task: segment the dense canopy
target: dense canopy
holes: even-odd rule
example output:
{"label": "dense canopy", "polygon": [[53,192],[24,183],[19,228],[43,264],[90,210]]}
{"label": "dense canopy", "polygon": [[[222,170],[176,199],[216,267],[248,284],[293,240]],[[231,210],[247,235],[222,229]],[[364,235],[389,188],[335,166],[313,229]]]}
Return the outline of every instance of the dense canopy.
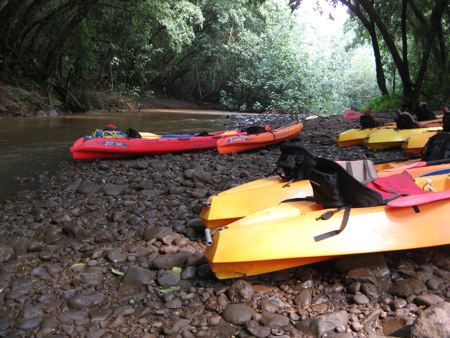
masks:
{"label": "dense canopy", "polygon": [[[449,0],[428,1],[414,0],[371,2],[367,0],[329,0],[335,8],[326,7],[326,1],[316,4],[314,9],[299,1],[188,0],[82,0],[78,1],[24,0],[0,0],[0,51],[1,77],[3,81],[26,84],[36,90],[46,88],[49,94],[54,89],[73,109],[84,110],[83,102],[88,101],[96,108],[101,108],[92,93],[114,93],[119,101],[122,94],[136,98],[157,95],[224,104],[230,109],[249,111],[275,110],[291,113],[340,113],[344,108],[360,109],[368,105],[379,110],[408,101],[411,107],[423,99],[440,108],[449,101]],[[314,10],[323,11],[324,18],[342,13],[343,6],[349,13],[344,32],[336,23],[330,32],[323,29],[323,20],[312,20]],[[74,87],[78,95],[72,95]]]}

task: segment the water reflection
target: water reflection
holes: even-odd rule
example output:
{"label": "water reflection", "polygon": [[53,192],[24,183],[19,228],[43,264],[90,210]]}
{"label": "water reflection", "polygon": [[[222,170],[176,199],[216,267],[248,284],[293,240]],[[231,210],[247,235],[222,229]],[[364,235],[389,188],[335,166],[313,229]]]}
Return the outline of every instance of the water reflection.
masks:
{"label": "water reflection", "polygon": [[122,113],[103,111],[89,112],[85,114],[27,118],[16,118],[0,119],[0,199],[13,195],[19,190],[30,189],[35,189],[39,186],[37,182],[20,182],[13,179],[28,177],[35,178],[44,171],[54,172],[60,162],[72,160],[69,149],[78,138],[88,135],[98,129],[102,129],[108,124],[112,124],[124,131],[130,128],[140,131],[145,131],[160,134],[172,134],[208,131],[217,131],[227,129],[238,119],[235,115],[228,118],[227,113],[213,112],[158,110],[144,110],[140,112],[136,110]]}

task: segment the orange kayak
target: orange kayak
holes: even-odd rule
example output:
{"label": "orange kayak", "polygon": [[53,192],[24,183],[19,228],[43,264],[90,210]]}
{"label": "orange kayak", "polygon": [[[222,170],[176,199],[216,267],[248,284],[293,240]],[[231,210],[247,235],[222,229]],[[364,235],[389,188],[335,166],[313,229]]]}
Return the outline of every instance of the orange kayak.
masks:
{"label": "orange kayak", "polygon": [[[261,274],[326,260],[345,255],[419,248],[450,244],[450,228],[447,223],[450,216],[450,164],[405,170],[415,179],[415,184],[421,189],[427,190],[431,182],[432,192],[414,196],[402,197],[383,206],[351,209],[348,223],[344,230],[337,235],[321,241],[314,241],[315,236],[341,228],[344,214],[343,210],[327,220],[317,220],[326,210],[320,205],[307,201],[283,203],[261,211],[230,224],[219,231],[214,229],[210,244],[205,251],[205,256],[212,270],[218,278],[236,278]],[[399,174],[398,170],[383,173],[389,175]],[[411,202],[419,206],[413,208]],[[410,197],[415,201],[408,201]]]}
{"label": "orange kayak", "polygon": [[248,135],[238,135],[224,139],[217,140],[217,149],[220,154],[229,154],[234,151],[241,152],[278,143],[289,139],[299,135],[303,127],[302,121],[298,121],[284,127],[271,131],[258,134]]}

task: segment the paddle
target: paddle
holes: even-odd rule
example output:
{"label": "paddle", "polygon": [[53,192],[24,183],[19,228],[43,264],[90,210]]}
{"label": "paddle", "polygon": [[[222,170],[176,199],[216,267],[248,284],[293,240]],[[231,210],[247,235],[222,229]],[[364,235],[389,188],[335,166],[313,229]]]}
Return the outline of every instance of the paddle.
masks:
{"label": "paddle", "polygon": [[291,126],[304,122],[308,120],[310,120],[320,117],[318,116],[313,115],[311,116],[305,118],[305,119],[297,121],[286,126],[281,127],[275,130],[275,131],[278,130]]}
{"label": "paddle", "polygon": [[[355,119],[365,115],[358,112],[351,110],[345,110],[343,113],[343,117],[346,119]],[[382,119],[385,118],[391,118],[389,117],[377,117]],[[376,121],[377,119],[378,118],[372,115],[375,119]]]}
{"label": "paddle", "polygon": [[361,117],[363,114],[360,113],[352,110],[345,110],[343,114],[343,117],[346,119],[355,119]]}

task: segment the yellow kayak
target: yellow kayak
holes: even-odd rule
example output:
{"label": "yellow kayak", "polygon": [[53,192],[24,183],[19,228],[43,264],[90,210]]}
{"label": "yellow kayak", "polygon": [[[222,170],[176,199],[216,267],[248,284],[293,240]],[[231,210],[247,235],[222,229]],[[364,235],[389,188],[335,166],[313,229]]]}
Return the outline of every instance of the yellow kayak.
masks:
{"label": "yellow kayak", "polygon": [[[338,135],[338,136],[335,140],[339,147],[344,147],[356,145],[365,143],[366,137],[373,133],[377,132],[381,130],[390,129],[396,129],[396,122],[392,123],[389,123],[377,128],[363,129],[358,128],[349,130],[342,133]],[[421,122],[421,125],[425,125],[435,123],[439,123],[443,115],[438,115],[436,120],[425,121]]]}
{"label": "yellow kayak", "polygon": [[[222,192],[210,197],[200,213],[200,217],[207,228],[213,229],[225,226],[233,222],[280,203],[285,200],[305,196],[312,196],[313,192],[309,180],[297,181],[289,183],[285,182],[278,176],[273,176],[244,184]],[[412,160],[401,162],[391,162],[383,164],[375,165],[378,176],[382,177],[388,175],[392,175],[393,171],[401,171],[406,168],[409,169],[420,161],[420,159],[412,159]],[[414,174],[419,175],[430,170],[431,167],[414,168]]]}
{"label": "yellow kayak", "polygon": [[256,212],[277,204],[286,199],[295,198],[299,196],[312,195],[312,189],[308,180],[293,182],[289,184],[285,182],[278,176],[274,176],[267,178],[258,180],[227,190],[209,198],[207,204],[202,210],[200,217],[203,221],[206,227],[212,229],[221,227]]}
{"label": "yellow kayak", "polygon": [[[344,214],[343,210],[327,220],[316,220],[325,212],[320,205],[305,201],[299,202],[288,202],[266,209],[230,224],[226,228],[213,232],[211,243],[205,251],[205,256],[212,270],[219,279],[236,278],[261,274],[327,260],[344,255],[410,249],[450,244],[450,228],[447,223],[450,213],[450,191],[444,189],[450,189],[449,165],[407,169],[420,189],[431,184],[434,192],[418,195],[421,201],[414,196],[404,197],[389,203],[390,205],[351,209],[349,220],[344,230],[337,235],[320,241],[315,241],[314,237],[341,228]],[[432,172],[441,169],[430,176],[421,177],[419,173]],[[412,208],[408,203],[418,204],[417,208]],[[400,173],[396,171],[389,174]]]}
{"label": "yellow kayak", "polygon": [[352,129],[344,132],[338,135],[338,136],[335,140],[339,147],[346,147],[365,143],[364,142],[364,139],[370,134],[376,131],[381,130],[388,128],[395,128],[395,123],[375,128],[359,129]]}
{"label": "yellow kayak", "polygon": [[386,148],[391,147],[402,146],[403,142],[407,139],[413,136],[419,135],[426,132],[438,131],[442,131],[442,126],[434,126],[432,127],[427,127],[411,129],[388,129],[380,130],[370,134],[364,139],[364,143],[367,148],[371,149]]}
{"label": "yellow kayak", "polygon": [[402,148],[406,154],[407,156],[412,155],[420,153],[425,146],[429,139],[430,138],[440,132],[441,131],[428,131],[418,135],[412,136],[405,140],[402,144]]}

